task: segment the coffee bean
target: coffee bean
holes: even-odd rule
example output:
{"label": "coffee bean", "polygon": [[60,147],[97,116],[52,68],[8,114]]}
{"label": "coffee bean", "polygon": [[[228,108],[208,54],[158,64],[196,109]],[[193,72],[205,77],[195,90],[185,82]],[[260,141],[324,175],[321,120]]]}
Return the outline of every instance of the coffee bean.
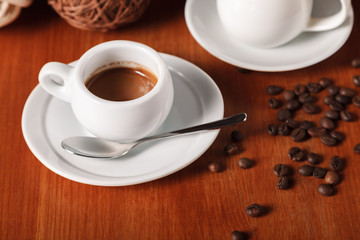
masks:
{"label": "coffee bean", "polygon": [[350,98],[354,97],[355,93],[353,89],[352,91],[352,89],[343,87],[343,88],[340,89],[339,92],[340,95],[345,96]]}
{"label": "coffee bean", "polygon": [[320,112],[321,111],[320,107],[312,103],[306,103],[303,105],[303,109],[306,113],[311,114],[316,114]]}
{"label": "coffee bean", "polygon": [[286,90],[283,92],[283,96],[286,101],[288,101],[294,98],[295,97],[295,93],[291,90]]}
{"label": "coffee bean", "polygon": [[307,84],[307,88],[309,92],[316,93],[320,92],[323,89],[321,85],[317,83],[316,83],[311,82]]}
{"label": "coffee bean", "polygon": [[329,164],[331,169],[335,171],[339,171],[343,169],[344,164],[344,160],[338,156],[333,156],[330,160],[330,164]]}
{"label": "coffee bean", "polygon": [[298,142],[305,140],[306,136],[306,130],[305,130],[301,128],[297,128],[293,130],[291,134],[291,137],[293,141]]}
{"label": "coffee bean", "polygon": [[324,77],[320,79],[319,82],[320,86],[324,88],[328,87],[332,82],[330,79]]}
{"label": "coffee bean", "polygon": [[231,234],[231,240],[247,240],[248,238],[248,234],[243,232],[237,231],[233,231]]}
{"label": "coffee bean", "polygon": [[274,166],[273,170],[276,176],[280,177],[281,176],[285,176],[289,175],[290,171],[289,167],[286,165],[282,164],[278,164]]}
{"label": "coffee bean", "polygon": [[272,96],[280,94],[283,90],[283,88],[275,85],[272,85],[268,86],[266,90],[267,94],[272,95]]}
{"label": "coffee bean", "polygon": [[320,184],[318,188],[318,192],[321,194],[325,196],[330,196],[334,194],[335,192],[333,187],[331,186],[333,185],[327,184]]}
{"label": "coffee bean", "polygon": [[283,108],[279,110],[277,114],[277,119],[280,121],[285,122],[286,120],[291,118],[291,112],[287,109]]}
{"label": "coffee bean", "polygon": [[360,154],[360,142],[358,145],[357,143],[354,147],[354,152],[358,154]]}
{"label": "coffee bean", "polygon": [[340,181],[340,176],[337,172],[333,171],[328,171],[325,176],[325,182],[329,184],[334,185],[338,184]]}
{"label": "coffee bean", "polygon": [[330,134],[332,137],[336,139],[338,143],[343,141],[344,139],[344,138],[343,134],[337,131],[332,131]]}
{"label": "coffee bean", "polygon": [[305,120],[301,122],[299,127],[305,130],[307,130],[316,125],[314,123],[310,121]]}
{"label": "coffee bean", "polygon": [[327,133],[327,129],[323,128],[316,127],[312,127],[308,129],[307,132],[311,137],[316,137],[318,138]]}
{"label": "coffee bean", "polygon": [[315,167],[313,171],[313,176],[317,178],[324,178],[327,172],[328,171],[324,168],[319,167]]}
{"label": "coffee bean", "polygon": [[331,95],[335,95],[338,94],[339,90],[339,88],[334,85],[329,85],[327,89],[329,94]]}
{"label": "coffee bean", "polygon": [[352,58],[351,64],[353,68],[360,68],[360,58],[354,58],[353,60]]}
{"label": "coffee bean", "polygon": [[331,110],[329,110],[324,113],[325,117],[326,117],[333,120],[338,120],[340,116],[339,112],[337,111]]}
{"label": "coffee bean", "polygon": [[275,136],[278,134],[278,128],[277,126],[273,124],[269,124],[267,128],[267,131],[270,135]]}
{"label": "coffee bean", "polygon": [[268,106],[271,108],[276,109],[280,107],[282,105],[280,101],[274,98],[269,98],[268,102]]}
{"label": "coffee bean", "polygon": [[330,109],[337,111],[340,111],[344,109],[344,106],[335,100],[331,101],[330,100],[329,105]]}
{"label": "coffee bean", "polygon": [[312,103],[316,101],[316,98],[309,93],[306,92],[306,93],[301,94],[298,99],[300,99],[298,100],[302,103]]}
{"label": "coffee bean", "polygon": [[253,162],[249,159],[247,158],[240,158],[238,161],[238,166],[243,169],[247,169],[253,166]]}
{"label": "coffee bean", "polygon": [[296,99],[292,99],[288,101],[285,105],[286,109],[291,110],[289,111],[293,111],[299,109],[301,107],[300,102]]}
{"label": "coffee bean", "polygon": [[302,84],[299,84],[295,86],[294,89],[294,93],[298,96],[299,96],[305,92],[307,91],[307,90],[306,86]]}
{"label": "coffee bean", "polygon": [[349,112],[345,110],[343,110],[340,112],[340,116],[343,121],[347,121],[348,122],[353,120],[353,115]]}
{"label": "coffee bean", "polygon": [[262,215],[263,213],[263,208],[258,204],[253,204],[249,205],[246,209],[246,214],[251,217],[258,217]]}
{"label": "coffee bean", "polygon": [[294,119],[287,119],[285,123],[289,128],[293,128],[291,129],[297,128],[298,124]]}
{"label": "coffee bean", "polygon": [[320,119],[320,123],[321,127],[322,127],[329,130],[335,129],[336,126],[335,125],[334,121],[326,117],[324,117]]}
{"label": "coffee bean", "polygon": [[226,145],[225,149],[225,153],[229,155],[233,155],[237,153],[238,153],[239,149],[237,145],[233,143],[229,143],[231,144]]}
{"label": "coffee bean", "polygon": [[320,158],[318,154],[312,152],[308,154],[307,159],[309,163],[315,165],[319,163],[320,163]]}
{"label": "coffee bean", "polygon": [[277,187],[280,189],[284,190],[289,188],[290,186],[290,181],[287,176],[281,176],[278,181],[277,183]]}
{"label": "coffee bean", "polygon": [[360,75],[356,75],[352,77],[354,78],[352,79],[354,84],[359,87],[360,87]]}
{"label": "coffee bean", "polygon": [[333,146],[337,144],[337,140],[330,135],[328,134],[324,134],[324,135],[320,137],[321,142],[324,144],[328,146]]}
{"label": "coffee bean", "polygon": [[345,105],[349,104],[351,102],[351,98],[349,98],[349,97],[338,94],[338,95],[335,96],[335,100],[340,103],[340,104]]}
{"label": "coffee bean", "polygon": [[352,101],[355,106],[359,108],[360,108],[360,96],[357,96],[353,98]]}
{"label": "coffee bean", "polygon": [[304,176],[312,176],[313,174],[313,172],[315,168],[313,166],[307,165],[302,165],[304,166],[300,167],[298,171],[299,173],[300,174]]}
{"label": "coffee bean", "polygon": [[329,95],[325,97],[323,101],[324,103],[324,104],[328,105],[333,101],[335,100],[334,96],[330,95]]}
{"label": "coffee bean", "polygon": [[242,133],[238,130],[233,130],[231,133],[231,138],[234,142],[238,142],[242,140],[243,138],[243,137]]}
{"label": "coffee bean", "polygon": [[290,128],[285,124],[280,124],[278,127],[278,134],[282,136],[286,136],[290,135]]}
{"label": "coffee bean", "polygon": [[288,155],[291,160],[295,161],[299,161],[303,160],[305,156],[305,152],[300,149],[301,148],[295,147],[291,147],[288,152]]}
{"label": "coffee bean", "polygon": [[216,173],[220,172],[220,167],[219,163],[215,162],[211,162],[208,164],[208,168],[210,172]]}

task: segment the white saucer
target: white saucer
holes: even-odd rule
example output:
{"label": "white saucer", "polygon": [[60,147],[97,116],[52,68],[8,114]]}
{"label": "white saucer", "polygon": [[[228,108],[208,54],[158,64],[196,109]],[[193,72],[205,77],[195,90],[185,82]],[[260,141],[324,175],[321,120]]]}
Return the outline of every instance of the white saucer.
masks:
{"label": "white saucer", "polygon": [[[348,19],[339,27],[329,31],[312,33],[308,32],[300,34],[296,39],[280,47],[271,49],[260,49],[247,46],[232,40],[222,26],[217,13],[216,4],[216,0],[187,0],[185,7],[185,20],[190,32],[194,38],[203,48],[216,57],[228,63],[238,67],[260,71],[285,71],[303,68],[319,62],[327,58],[336,52],[347,40],[352,30],[354,18],[353,10],[351,9]],[[322,15],[322,8],[317,8],[312,15]]]}
{"label": "white saucer", "polygon": [[[92,185],[113,186],[121,186],[141,183],[164,177],[185,167],[202,155],[210,146],[218,135],[219,130],[214,130],[145,143],[134,150],[124,157],[112,160],[84,158],[70,154],[61,148],[60,144],[63,138],[79,135],[90,135],[80,125],[73,115],[70,105],[49,95],[38,85],[29,96],[24,108],[22,118],[22,128],[24,137],[31,151],[47,168],[60,175],[71,180]],[[175,93],[173,106],[168,118],[157,132],[165,132],[223,118],[224,105],[221,93],[214,81],[201,69],[189,62],[171,55],[160,54],[168,65],[173,79]]]}

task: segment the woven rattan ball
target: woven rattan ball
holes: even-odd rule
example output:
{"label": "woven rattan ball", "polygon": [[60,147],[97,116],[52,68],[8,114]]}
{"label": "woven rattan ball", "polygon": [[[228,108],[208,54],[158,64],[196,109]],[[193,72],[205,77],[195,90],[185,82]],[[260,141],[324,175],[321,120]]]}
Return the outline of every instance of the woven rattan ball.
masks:
{"label": "woven rattan ball", "polygon": [[48,0],[48,2],[60,16],[66,20],[71,25],[80,29],[108,31],[133,22],[139,19],[146,9],[150,2],[150,0]]}

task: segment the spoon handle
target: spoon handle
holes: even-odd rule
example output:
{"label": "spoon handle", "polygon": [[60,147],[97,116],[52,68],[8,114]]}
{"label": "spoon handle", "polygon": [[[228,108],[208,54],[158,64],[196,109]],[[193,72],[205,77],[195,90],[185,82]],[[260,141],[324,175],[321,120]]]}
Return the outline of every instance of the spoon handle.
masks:
{"label": "spoon handle", "polygon": [[138,142],[141,142],[163,138],[175,136],[181,134],[189,133],[204,130],[208,130],[217,129],[222,127],[234,125],[242,122],[246,121],[247,117],[247,113],[240,113],[223,119],[203,124],[187,128],[174,131],[166,133],[164,133],[144,138],[139,140]]}

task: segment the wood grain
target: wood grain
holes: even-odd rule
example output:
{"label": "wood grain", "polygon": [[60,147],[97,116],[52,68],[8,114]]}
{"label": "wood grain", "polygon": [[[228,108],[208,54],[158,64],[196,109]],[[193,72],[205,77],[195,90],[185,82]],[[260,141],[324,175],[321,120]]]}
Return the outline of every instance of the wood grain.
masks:
{"label": "wood grain", "polygon": [[[12,24],[0,30],[0,50],[2,57],[0,68],[0,130],[0,239],[205,239],[230,239],[230,234],[233,230],[246,231],[252,239],[360,239],[360,195],[359,190],[360,180],[359,155],[353,154],[352,147],[360,141],[360,109],[351,106],[349,110],[357,115],[358,120],[348,123],[339,121],[338,130],[346,134],[346,140],[337,147],[326,147],[316,138],[295,145],[288,137],[271,137],[266,132],[266,125],[271,122],[277,123],[276,111],[267,107],[266,87],[271,83],[290,89],[298,83],[316,82],[322,77],[332,78],[337,85],[356,89],[360,94],[360,88],[356,88],[351,81],[353,75],[360,74],[360,70],[352,68],[350,64],[353,57],[360,57],[360,1],[353,1],[356,23],[349,39],[338,52],[326,60],[313,66],[300,70],[276,73],[253,72],[248,74],[242,74],[234,67],[215,58],[205,51],[190,35],[184,20],[184,1],[153,0],[140,22],[118,30],[106,33],[78,30],[67,24],[43,1],[36,1],[30,8],[24,9],[19,19]],[[218,85],[223,95],[225,104],[225,116],[244,111],[248,113],[248,122],[244,125],[223,129],[211,148],[195,162],[179,172],[155,181],[127,187],[96,187],[70,181],[50,171],[35,158],[24,141],[21,130],[21,117],[24,104],[29,94],[38,83],[37,76],[42,65],[49,61],[70,62],[77,59],[89,48],[99,43],[116,39],[125,39],[145,43],[158,51],[175,55],[192,62],[208,73]],[[324,160],[319,166],[328,167],[330,156],[339,155],[346,159],[346,166],[342,173],[342,182],[336,187],[337,193],[331,197],[325,197],[318,194],[316,188],[323,180],[293,174],[294,185],[290,190],[281,191],[276,188],[277,179],[271,170],[276,163],[285,163],[297,169],[303,164],[292,162],[287,158],[287,150],[294,145],[322,155]],[[237,128],[246,136],[239,145],[243,151],[235,156],[226,156],[223,152],[224,146],[230,142],[230,132]],[[249,218],[245,213],[245,208],[254,202],[268,207],[268,213],[260,218]],[[246,170],[237,167],[237,160],[241,157],[249,157],[257,163],[254,167]],[[215,175],[206,169],[209,161],[219,162],[225,169]],[[299,113],[295,119],[307,119],[318,121],[322,114],[310,116]],[[323,92],[318,96],[322,97],[327,93]]]}

